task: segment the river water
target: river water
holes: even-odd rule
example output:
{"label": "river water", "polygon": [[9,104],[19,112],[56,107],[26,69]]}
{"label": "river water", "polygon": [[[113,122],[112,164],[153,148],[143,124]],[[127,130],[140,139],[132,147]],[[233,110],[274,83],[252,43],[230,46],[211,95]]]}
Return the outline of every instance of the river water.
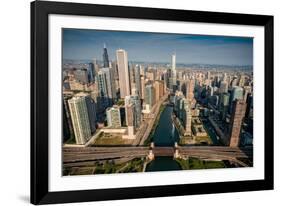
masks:
{"label": "river water", "polygon": [[[172,117],[173,107],[169,106],[166,106],[160,117],[159,121],[158,126],[155,131],[152,141],[153,141],[155,146],[171,146],[173,147],[175,142],[178,142],[179,138],[179,136],[178,132],[175,128],[175,127],[171,118]],[[177,162],[173,160],[173,157],[156,157],[154,160],[147,165],[146,170],[147,172],[154,171],[166,171],[177,170],[181,170],[180,166]]]}

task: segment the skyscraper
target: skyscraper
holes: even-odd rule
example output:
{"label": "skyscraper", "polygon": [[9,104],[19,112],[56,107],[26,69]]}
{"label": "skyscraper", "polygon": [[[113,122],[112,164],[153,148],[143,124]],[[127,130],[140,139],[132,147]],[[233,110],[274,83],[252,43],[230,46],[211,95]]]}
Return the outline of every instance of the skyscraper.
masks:
{"label": "skyscraper", "polygon": [[243,99],[243,88],[236,86],[234,86],[231,93],[231,101],[235,101],[237,99]]}
{"label": "skyscraper", "polygon": [[125,104],[126,119],[126,123],[129,128],[129,126],[133,127],[134,125],[134,112],[135,114],[134,108],[134,104],[130,103],[129,102],[126,106]]}
{"label": "skyscraper", "polygon": [[125,99],[125,106],[130,105],[128,104],[132,104],[134,107],[134,118],[133,116],[134,120],[132,121],[134,121],[133,125],[137,128],[140,127],[142,117],[141,110],[142,109],[141,106],[141,101],[138,95],[133,95],[129,96],[126,96]]}
{"label": "skyscraper", "polygon": [[94,82],[94,78],[95,74],[94,64],[93,63],[89,63],[87,68],[88,74],[88,78],[90,83]]}
{"label": "skyscraper", "polygon": [[243,98],[243,88],[242,88],[238,86],[233,86],[230,97],[230,112],[231,112],[233,107],[234,101],[238,99],[238,100],[242,100]]}
{"label": "skyscraper", "polygon": [[116,61],[112,61],[112,68],[114,76],[115,85],[116,87],[116,92],[119,88],[119,80],[118,69],[117,62]]}
{"label": "skyscraper", "polygon": [[130,81],[131,93],[132,95],[132,89],[135,88],[135,65],[134,65],[130,63],[128,64],[129,66],[128,65],[129,71],[129,77]]}
{"label": "skyscraper", "polygon": [[155,103],[155,90],[152,84],[149,84],[145,86],[145,104],[149,106],[149,110],[153,109],[152,108]]}
{"label": "skyscraper", "polygon": [[185,98],[182,96],[180,96],[176,95],[175,100],[175,106],[174,108],[179,119],[183,122],[184,122],[184,118],[185,114],[184,116],[185,111],[184,108],[187,103]]}
{"label": "skyscraper", "polygon": [[173,91],[174,91],[174,83],[173,85],[174,81],[172,77],[169,77],[168,81],[169,89]]}
{"label": "skyscraper", "polygon": [[99,65],[98,67],[97,61],[94,57],[92,61],[93,69],[94,69],[93,73],[96,77],[96,73],[97,74],[99,70]]}
{"label": "skyscraper", "polygon": [[81,92],[77,94],[74,96],[84,98],[86,103],[88,115],[90,127],[91,128],[91,132],[94,133],[96,130],[96,110],[97,112],[96,104],[89,94],[87,93],[85,93]]}
{"label": "skyscraper", "polygon": [[114,73],[112,68],[108,68],[108,67],[106,68],[102,68],[101,71],[105,73],[107,84],[108,97],[110,100],[112,104],[116,98],[116,89],[114,83]]}
{"label": "skyscraper", "polygon": [[138,65],[135,66],[135,70],[134,74],[135,72],[134,78],[135,76],[135,87],[138,93],[139,97],[141,97],[141,89],[142,91],[141,85],[142,87],[141,83],[140,70],[140,66]]}
{"label": "skyscraper", "polygon": [[246,104],[243,100],[239,100],[237,98],[234,102],[233,109],[231,116],[230,127],[229,142],[229,146],[232,147],[238,147],[240,143],[240,138],[241,128],[245,114],[246,110]]}
{"label": "skyscraper", "polygon": [[176,86],[176,75],[177,77],[176,70],[176,54],[173,54],[172,57],[172,66],[171,71],[172,81],[172,85],[175,86]]}
{"label": "skyscraper", "polygon": [[185,135],[190,135],[188,136],[192,135],[192,131],[191,124],[192,116],[189,104],[187,100],[185,99],[184,98],[183,105],[183,119],[185,130]]}
{"label": "skyscraper", "polygon": [[248,118],[253,118],[253,96],[252,94],[248,94],[246,102],[247,102],[247,103],[246,115],[244,115]]}
{"label": "skyscraper", "polygon": [[80,97],[76,96],[68,100],[68,101],[72,122],[73,127],[75,136],[76,144],[84,144],[90,139],[91,135],[91,129],[89,121],[89,119],[85,97]]}
{"label": "skyscraper", "polygon": [[120,92],[120,96],[121,98],[125,98],[125,96],[129,96],[131,91],[131,89],[129,76],[128,59],[126,50],[120,49],[116,51],[117,62],[118,68],[119,80]]}
{"label": "skyscraper", "polygon": [[68,98],[69,99],[72,97],[70,96],[64,95],[63,98],[63,139],[64,141],[73,137],[74,137],[74,132],[72,124],[68,102]]}
{"label": "skyscraper", "polygon": [[159,80],[158,80],[154,82],[155,94],[155,100],[156,102],[160,100],[159,99],[164,95],[164,82]]}
{"label": "skyscraper", "polygon": [[195,80],[193,79],[189,79],[191,80],[187,80],[186,83],[186,99],[190,102],[193,100],[194,96]]}
{"label": "skyscraper", "polygon": [[125,104],[126,121],[128,132],[128,134],[123,136],[123,138],[134,139],[135,137],[135,120],[134,122],[135,118],[135,105],[131,103],[130,103],[126,105]]}
{"label": "skyscraper", "polygon": [[103,56],[103,67],[109,67],[109,59],[107,49],[105,44],[104,43]]}
{"label": "skyscraper", "polygon": [[141,80],[141,93],[140,98],[143,99],[145,98],[145,79],[142,75]]}
{"label": "skyscraper", "polygon": [[109,98],[107,82],[106,73],[104,71],[100,70],[98,73],[97,77],[98,89],[98,94],[100,98],[101,104],[102,107],[104,108],[108,106],[109,106]]}
{"label": "skyscraper", "polygon": [[224,121],[228,110],[229,104],[229,95],[230,97],[229,93],[224,93],[220,95],[220,111],[221,117]]}
{"label": "skyscraper", "polygon": [[116,90],[114,82],[114,76],[112,68],[101,68],[99,72],[98,73],[98,87],[100,95],[104,100],[106,106],[110,105],[111,106],[114,102],[116,98]]}
{"label": "skyscraper", "polygon": [[107,108],[106,113],[107,123],[109,127],[116,128],[120,128],[121,126],[121,121],[120,108],[118,106],[114,105],[113,107]]}

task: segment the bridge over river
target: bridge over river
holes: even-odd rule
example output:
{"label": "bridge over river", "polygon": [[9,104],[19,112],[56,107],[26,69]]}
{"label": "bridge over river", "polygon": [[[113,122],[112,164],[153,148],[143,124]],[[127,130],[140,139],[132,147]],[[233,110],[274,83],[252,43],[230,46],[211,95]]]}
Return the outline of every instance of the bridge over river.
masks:
{"label": "bridge over river", "polygon": [[158,156],[169,156],[179,158],[197,157],[198,158],[208,160],[228,160],[237,163],[242,166],[248,166],[248,165],[236,158],[252,158],[252,151],[253,151],[251,147],[243,148],[237,148],[222,146],[177,146],[173,147],[162,147],[158,146],[154,147],[132,146],[122,147],[63,147],[63,159],[64,165],[79,166],[83,166],[82,165],[92,161],[108,160],[124,158],[128,158],[147,157],[151,159]]}

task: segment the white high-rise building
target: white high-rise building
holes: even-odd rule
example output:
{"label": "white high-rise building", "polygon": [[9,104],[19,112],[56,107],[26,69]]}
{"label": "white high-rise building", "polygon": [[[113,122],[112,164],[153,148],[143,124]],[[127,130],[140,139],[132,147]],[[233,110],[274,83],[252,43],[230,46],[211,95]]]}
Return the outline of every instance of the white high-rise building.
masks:
{"label": "white high-rise building", "polygon": [[128,62],[128,58],[126,50],[120,49],[116,51],[117,62],[118,68],[119,79],[120,95],[121,98],[126,98],[124,97],[130,95],[131,90],[130,83]]}
{"label": "white high-rise building", "polygon": [[172,84],[175,85],[176,85],[176,75],[177,77],[176,70],[176,54],[173,54],[172,57],[172,66],[171,70],[172,80]]}
{"label": "white high-rise building", "polygon": [[86,97],[81,96],[76,96],[68,100],[68,101],[70,113],[74,131],[76,142],[76,144],[84,144],[90,139],[91,135],[91,130],[88,113],[86,101],[85,99]]}
{"label": "white high-rise building", "polygon": [[176,68],[176,54],[173,54],[172,57],[172,70],[173,72]]}

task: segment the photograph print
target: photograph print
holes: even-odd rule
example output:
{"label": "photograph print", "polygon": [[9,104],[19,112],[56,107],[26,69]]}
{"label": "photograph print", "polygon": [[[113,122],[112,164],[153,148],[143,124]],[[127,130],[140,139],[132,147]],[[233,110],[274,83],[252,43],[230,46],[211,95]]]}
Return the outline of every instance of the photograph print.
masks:
{"label": "photograph print", "polygon": [[63,165],[62,176],[110,174],[181,170],[214,169],[223,169],[243,167],[253,167],[253,46],[253,37],[242,37],[143,32],[99,30],[86,29],[62,28],[62,105],[63,117],[62,156]]}

